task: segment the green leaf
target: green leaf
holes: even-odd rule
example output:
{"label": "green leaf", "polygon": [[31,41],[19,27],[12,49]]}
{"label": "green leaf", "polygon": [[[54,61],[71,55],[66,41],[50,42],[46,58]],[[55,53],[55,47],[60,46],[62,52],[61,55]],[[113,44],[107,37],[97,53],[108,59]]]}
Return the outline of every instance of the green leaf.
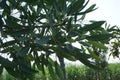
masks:
{"label": "green leaf", "polygon": [[94,22],[91,24],[86,25],[80,29],[82,30],[80,31],[88,31],[95,30],[101,27],[105,22],[106,21],[96,21],[98,22]]}
{"label": "green leaf", "polygon": [[96,7],[95,9],[96,4],[94,4],[91,6],[86,10],[82,12],[75,14],[78,15],[83,15],[91,12],[97,9]]}
{"label": "green leaf", "polygon": [[45,74],[44,64],[42,63],[41,65],[40,60],[37,59],[35,63],[37,67],[40,71],[42,71],[43,74]]}
{"label": "green leaf", "polygon": [[0,66],[0,76],[3,72],[3,66]]}
{"label": "green leaf", "polygon": [[56,53],[56,54],[65,58],[71,61],[76,61],[76,59],[68,53],[62,53],[60,54]]}
{"label": "green leaf", "polygon": [[75,14],[75,13],[80,11],[82,8],[85,1],[86,0],[78,0],[76,1],[75,1],[68,6],[68,15],[71,14]]}
{"label": "green leaf", "polygon": [[[45,62],[44,58],[44,54],[42,54],[39,56],[38,56],[38,52],[37,51],[33,54],[37,54],[36,56],[35,63],[37,66],[39,70],[40,70],[45,74],[44,66]],[[42,59],[42,64],[41,62]]]}
{"label": "green leaf", "polygon": [[[75,37],[81,34],[81,31],[79,30],[71,30],[68,35],[68,37]],[[73,26],[72,25],[72,27],[73,27]]]}
{"label": "green leaf", "polygon": [[5,57],[0,56],[0,64],[5,67],[9,67],[12,68],[16,65],[10,61],[9,60],[4,58]]}
{"label": "green leaf", "polygon": [[76,59],[72,56],[69,54],[69,51],[68,53],[66,49],[61,47],[56,47],[58,48],[53,48],[53,49],[57,55],[58,56],[64,57],[65,58],[71,61],[76,61]]}
{"label": "green leaf", "polygon": [[20,38],[19,36],[17,40],[25,42],[26,41],[30,40],[30,38],[29,37],[21,36]]}
{"label": "green leaf", "polygon": [[102,69],[94,63],[94,64],[90,62],[92,61],[89,61],[89,57],[90,58],[88,54],[77,52],[72,54],[75,54],[76,59],[77,59],[85,65],[91,68],[99,70],[100,69]]}
{"label": "green leaf", "polygon": [[55,73],[53,68],[52,65],[48,65],[48,69],[51,77],[52,77],[52,80],[58,80]]}
{"label": "green leaf", "polygon": [[93,11],[96,5],[97,4],[94,4],[90,6],[86,11]]}
{"label": "green leaf", "polygon": [[89,41],[94,47],[98,47],[97,48],[106,50],[108,48],[106,46],[99,42],[93,41]]}
{"label": "green leaf", "polygon": [[50,66],[50,65],[54,67],[55,65],[55,61],[51,58],[50,57],[48,58],[49,64],[48,62],[49,66]]}
{"label": "green leaf", "polygon": [[29,47],[23,47],[16,55],[19,57],[23,57],[28,53],[29,49]]}
{"label": "green leaf", "polygon": [[9,48],[4,48],[4,49],[0,51],[0,53],[7,53],[14,50],[13,47],[7,47]]}
{"label": "green leaf", "polygon": [[62,10],[63,13],[66,13],[66,6],[67,8],[66,4],[66,0],[61,0],[63,1],[58,0],[58,4],[61,11]]}
{"label": "green leaf", "polygon": [[19,36],[27,34],[29,34],[30,30],[28,29],[20,29],[22,30],[14,31],[6,31],[5,33],[8,35],[15,36]]}
{"label": "green leaf", "polygon": [[53,18],[52,14],[49,14],[48,21],[49,21],[49,25],[52,29],[53,27]]}
{"label": "green leaf", "polygon": [[102,60],[100,59],[99,56],[96,55],[93,51],[88,48],[87,49],[92,57],[97,61],[98,61],[98,62]]}
{"label": "green leaf", "polygon": [[60,11],[58,5],[56,1],[55,0],[53,5],[55,9],[57,14],[59,14]]}
{"label": "green leaf", "polygon": [[85,19],[86,15],[87,14],[83,14],[81,18],[79,19],[83,21]]}
{"label": "green leaf", "polygon": [[66,28],[67,26],[66,31],[69,32],[72,28],[72,23],[73,19],[72,16],[69,20],[68,18],[68,22]]}
{"label": "green leaf", "polygon": [[4,43],[1,44],[3,45],[0,45],[0,49],[2,47],[8,47],[15,44],[17,42],[14,40],[9,41]]}
{"label": "green leaf", "polygon": [[21,29],[22,26],[19,24],[18,23],[20,20],[12,16],[7,16],[7,19],[4,21],[6,21],[6,25],[10,28],[15,29]]}
{"label": "green leaf", "polygon": [[101,41],[111,39],[109,38],[113,37],[113,34],[99,34],[95,35],[87,36],[86,39],[93,41]]}
{"label": "green leaf", "polygon": [[55,67],[56,73],[59,79],[60,80],[64,80],[64,77],[63,72],[59,64],[55,61]]}
{"label": "green leaf", "polygon": [[80,56],[85,56],[83,57],[87,59],[91,57],[89,56],[91,55],[87,54],[82,53],[82,50],[73,46],[70,44],[66,44],[66,46],[67,50],[66,51],[68,50],[68,53],[76,58]]}
{"label": "green leaf", "polygon": [[1,25],[3,25],[2,16],[0,14],[0,31],[1,31],[3,26]]}
{"label": "green leaf", "polygon": [[35,40],[35,44],[36,43],[40,45],[43,45],[48,43],[48,41],[52,38],[49,36],[44,36],[46,37],[40,38]]}
{"label": "green leaf", "polygon": [[92,57],[88,54],[84,53],[82,53],[82,50],[75,47],[74,48],[73,46],[74,50],[69,50],[69,52],[71,55],[72,56],[73,56],[78,60],[80,61],[87,66],[91,68],[99,70],[100,69],[102,69],[94,63],[95,64],[91,63],[92,62],[88,60]]}
{"label": "green leaf", "polygon": [[2,0],[0,3],[0,8],[4,9],[6,6],[6,0]]}
{"label": "green leaf", "polygon": [[90,47],[91,46],[90,43],[86,42],[88,41],[82,42],[82,41],[79,43],[85,46]]}
{"label": "green leaf", "polygon": [[26,65],[20,64],[20,69],[25,72],[31,74],[32,74],[39,72],[35,70],[30,67],[29,67]]}
{"label": "green leaf", "polygon": [[37,5],[38,0],[22,0],[20,1],[24,1],[31,5]]}
{"label": "green leaf", "polygon": [[[78,57],[76,54],[76,58],[85,65],[91,68],[99,70],[101,69],[99,66],[94,63],[92,63],[92,62],[88,60],[88,58],[84,57],[89,55],[83,53],[79,53]],[[84,54],[84,55],[83,56],[83,54]]]}
{"label": "green leaf", "polygon": [[11,75],[17,78],[19,78],[19,71],[15,68],[13,68],[5,67],[6,71]]}

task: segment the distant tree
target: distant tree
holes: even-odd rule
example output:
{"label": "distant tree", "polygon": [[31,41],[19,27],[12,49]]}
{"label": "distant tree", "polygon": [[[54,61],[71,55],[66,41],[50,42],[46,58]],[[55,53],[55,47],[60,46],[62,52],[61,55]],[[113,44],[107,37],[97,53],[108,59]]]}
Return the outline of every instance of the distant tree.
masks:
{"label": "distant tree", "polygon": [[[111,28],[106,28],[101,26],[106,22],[104,21],[89,21],[88,23],[84,23],[84,19],[86,14],[95,10],[95,4],[91,5],[88,9],[84,8],[86,7],[89,1],[83,0],[29,0],[2,0],[0,3],[0,9],[1,7],[0,14],[0,53],[3,54],[8,54],[11,59],[11,60],[5,58],[1,56],[0,57],[0,72],[2,73],[3,68],[5,68],[9,74],[13,75],[14,77],[19,78],[23,80],[25,80],[28,78],[31,80],[33,79],[34,73],[38,72],[39,70],[43,72],[44,75],[45,73],[45,68],[48,68],[50,75],[51,76],[53,80],[66,80],[65,68],[64,59],[65,58],[71,61],[75,61],[78,60],[87,66],[96,69],[102,69],[102,66],[96,64],[98,63],[102,63],[102,58],[99,56],[107,50],[106,44],[109,44],[110,39],[112,39],[117,36],[114,36],[115,32],[117,32],[117,29]],[[60,63],[60,67],[58,63],[58,62],[49,56],[53,54],[56,54],[57,58],[58,56]],[[78,48],[73,45],[73,43],[77,43],[76,42],[79,44]]]}

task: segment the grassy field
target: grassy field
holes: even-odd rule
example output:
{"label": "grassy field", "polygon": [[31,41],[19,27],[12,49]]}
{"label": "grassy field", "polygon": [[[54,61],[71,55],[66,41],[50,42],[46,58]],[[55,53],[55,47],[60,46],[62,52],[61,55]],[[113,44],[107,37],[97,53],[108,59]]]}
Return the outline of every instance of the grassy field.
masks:
{"label": "grassy field", "polygon": [[109,64],[107,68],[105,70],[101,70],[101,71],[91,69],[84,66],[69,66],[66,68],[67,72],[67,74],[68,80],[120,80],[120,64]]}
{"label": "grassy field", "polygon": [[[97,71],[99,70],[94,70],[84,66],[72,66],[74,65],[68,66],[66,67],[67,75],[67,80],[120,80],[120,64],[109,64],[107,68],[105,70]],[[47,70],[46,69],[46,73],[48,74],[44,75],[40,72],[40,73],[36,75],[34,80],[52,80]],[[16,79],[10,75],[5,71],[4,72],[1,76],[0,74],[0,80],[18,80]]]}

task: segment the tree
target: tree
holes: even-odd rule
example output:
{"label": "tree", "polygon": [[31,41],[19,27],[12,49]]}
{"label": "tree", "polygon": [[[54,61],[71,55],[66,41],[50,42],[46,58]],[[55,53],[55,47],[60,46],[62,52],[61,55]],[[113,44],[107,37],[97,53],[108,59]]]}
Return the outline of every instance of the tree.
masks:
{"label": "tree", "polygon": [[[110,28],[105,28],[101,26],[106,22],[104,21],[89,21],[89,23],[84,23],[83,21],[85,17],[86,14],[95,10],[95,4],[91,5],[89,8],[85,9],[89,1],[81,0],[48,0],[3,0],[0,4],[1,9],[0,22],[0,33],[1,31],[0,38],[0,53],[3,54],[8,54],[12,60],[6,59],[4,57],[0,56],[0,70],[2,73],[2,71],[4,67],[8,72],[10,74],[17,78],[23,79],[21,80],[25,80],[28,78],[32,80],[32,79],[34,75],[33,74],[39,71],[39,70],[43,72],[44,75],[45,73],[45,68],[48,68],[50,75],[51,76],[53,80],[66,80],[64,66],[64,58],[68,59],[69,60],[74,61],[78,60],[89,67],[96,69],[102,69],[102,66],[95,64],[98,63],[102,63],[102,59],[98,56],[108,50],[105,44],[109,43],[110,39],[112,39],[117,36],[112,35],[116,32],[115,28],[114,31]],[[52,54],[56,54],[58,57],[60,61],[61,65],[61,68],[58,63],[59,62],[53,60],[50,56]],[[78,42],[80,46],[79,45],[79,49],[72,44],[76,42]]]}

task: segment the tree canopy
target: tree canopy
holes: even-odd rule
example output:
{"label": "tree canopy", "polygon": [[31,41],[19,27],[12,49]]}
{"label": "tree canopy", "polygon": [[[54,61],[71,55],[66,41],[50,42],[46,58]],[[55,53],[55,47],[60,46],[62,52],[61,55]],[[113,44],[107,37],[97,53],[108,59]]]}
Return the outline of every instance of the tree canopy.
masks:
{"label": "tree canopy", "polygon": [[[106,53],[108,49],[106,46],[107,43],[108,45],[110,40],[115,38],[118,37],[119,30],[114,26],[115,27],[110,27],[107,25],[102,25],[106,23],[105,21],[98,21],[92,20],[86,23],[84,21],[85,16],[90,12],[91,12],[97,9],[95,4],[92,5],[88,8],[86,8],[87,4],[88,4],[89,0],[2,0],[0,3],[0,53],[3,54],[7,54],[12,59],[10,60],[5,58],[1,56],[0,57],[0,71],[1,73],[4,67],[8,72],[10,74],[17,78],[21,78],[24,80],[28,78],[32,79],[32,75],[37,72],[42,71],[44,75],[45,73],[44,68],[48,68],[50,74],[53,79],[54,80],[63,80],[63,73],[60,67],[58,62],[50,57],[50,55],[55,54],[58,56],[65,58],[71,61],[75,61],[78,60],[87,66],[96,69],[101,69],[104,67],[97,64],[101,64],[103,60],[101,56]],[[80,46],[76,47],[72,44],[77,42]]]}

